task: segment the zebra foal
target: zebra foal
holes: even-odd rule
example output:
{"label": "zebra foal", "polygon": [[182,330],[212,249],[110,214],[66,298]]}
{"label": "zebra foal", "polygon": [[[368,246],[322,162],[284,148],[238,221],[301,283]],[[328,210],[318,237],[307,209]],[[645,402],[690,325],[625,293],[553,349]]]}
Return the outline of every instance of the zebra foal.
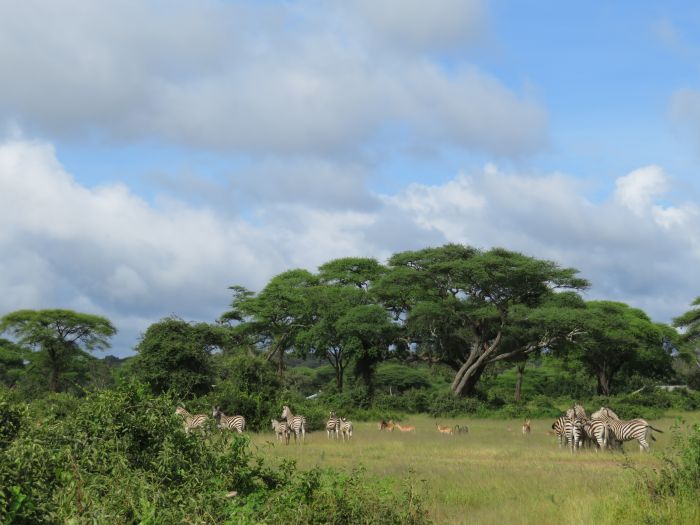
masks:
{"label": "zebra foal", "polygon": [[290,431],[286,422],[284,421],[281,422],[274,419],[271,420],[272,428],[276,434],[277,440],[282,442],[283,438],[288,446],[290,437]]}
{"label": "zebra foal", "polygon": [[177,407],[175,413],[183,418],[185,432],[188,433],[195,428],[199,428],[203,427],[206,423],[208,418],[205,414],[196,414],[194,415],[190,413],[183,407]]}

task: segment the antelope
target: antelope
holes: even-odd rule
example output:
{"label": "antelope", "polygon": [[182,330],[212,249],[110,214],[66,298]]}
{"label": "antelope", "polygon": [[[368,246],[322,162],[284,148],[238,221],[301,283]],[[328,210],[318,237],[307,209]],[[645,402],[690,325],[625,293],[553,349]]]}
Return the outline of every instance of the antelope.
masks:
{"label": "antelope", "polygon": [[403,426],[396,422],[395,427],[397,428],[402,432],[415,432],[415,426],[411,425],[409,425]]}
{"label": "antelope", "polygon": [[529,435],[531,431],[531,426],[530,422],[531,420],[529,418],[523,423],[522,428],[522,434],[525,435]]}
{"label": "antelope", "polygon": [[439,433],[453,435],[454,431],[452,427],[444,425],[436,424],[437,429]]}
{"label": "antelope", "polygon": [[396,424],[391,420],[387,422],[383,419],[378,425],[379,430],[386,430],[390,432],[394,432],[393,431],[396,426]]}

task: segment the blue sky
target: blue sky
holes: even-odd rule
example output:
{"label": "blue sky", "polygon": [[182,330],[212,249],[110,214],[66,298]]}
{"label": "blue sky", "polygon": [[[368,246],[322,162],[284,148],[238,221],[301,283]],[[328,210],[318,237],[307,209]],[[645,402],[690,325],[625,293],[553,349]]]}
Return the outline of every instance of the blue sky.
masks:
{"label": "blue sky", "polygon": [[359,254],[383,259],[395,251],[457,241],[481,247],[502,246],[578,268],[594,284],[586,297],[620,300],[645,309],[655,320],[666,321],[683,312],[700,290],[699,186],[695,174],[700,157],[700,7],[692,2],[600,2],[577,5],[561,2],[453,0],[244,1],[74,0],[65,4],[37,0],[0,6],[0,154],[0,291],[0,313],[20,308],[65,307],[107,315],[120,329],[113,352],[128,355],[147,324],[172,313],[193,320],[212,320],[227,308],[232,283],[259,289],[272,275],[293,267],[313,268],[335,257]]}

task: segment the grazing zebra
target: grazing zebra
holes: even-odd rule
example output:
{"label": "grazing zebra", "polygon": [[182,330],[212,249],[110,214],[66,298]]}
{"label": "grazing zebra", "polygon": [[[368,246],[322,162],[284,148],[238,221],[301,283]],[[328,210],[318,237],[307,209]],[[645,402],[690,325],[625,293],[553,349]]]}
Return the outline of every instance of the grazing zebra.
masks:
{"label": "grazing zebra", "polygon": [[175,413],[183,417],[184,421],[185,432],[189,433],[191,429],[203,427],[206,423],[208,418],[205,414],[199,414],[193,415],[188,412],[185,408],[181,407],[177,407]]}
{"label": "grazing zebra", "polygon": [[340,430],[341,424],[341,420],[337,417],[335,412],[331,410],[330,415],[326,425],[327,436],[329,440],[332,432],[336,432],[334,437],[337,441]]}
{"label": "grazing zebra", "polygon": [[522,428],[522,434],[525,435],[529,435],[531,431],[531,428],[530,419],[528,419],[523,423]]}
{"label": "grazing zebra", "polygon": [[283,438],[288,446],[289,443],[290,433],[287,423],[284,421],[281,422],[274,419],[271,420],[272,428],[276,434],[277,440],[282,442]]}
{"label": "grazing zebra", "polygon": [[291,411],[287,405],[283,406],[282,418],[286,419],[289,429],[294,432],[295,440],[295,444],[300,436],[301,434],[301,440],[302,444],[305,440],[306,426],[306,420],[304,416],[300,415],[294,415]]}
{"label": "grazing zebra", "polygon": [[348,441],[352,438],[353,432],[353,427],[352,422],[342,418],[340,422],[340,430],[342,438],[344,442],[347,434]]}
{"label": "grazing zebra", "polygon": [[634,440],[639,441],[640,452],[648,451],[650,447],[647,440],[650,436],[655,441],[652,431],[663,433],[663,431],[653,427],[646,421],[642,419],[636,419],[624,421],[619,419],[616,414],[609,409],[603,407],[592,415],[594,419],[602,421],[608,425],[614,438],[619,442]]}
{"label": "grazing zebra", "polygon": [[219,428],[223,428],[231,430],[235,430],[239,433],[242,433],[245,428],[246,421],[244,417],[239,415],[231,416],[226,416],[220,409],[218,406],[213,408],[213,416],[216,420]]}

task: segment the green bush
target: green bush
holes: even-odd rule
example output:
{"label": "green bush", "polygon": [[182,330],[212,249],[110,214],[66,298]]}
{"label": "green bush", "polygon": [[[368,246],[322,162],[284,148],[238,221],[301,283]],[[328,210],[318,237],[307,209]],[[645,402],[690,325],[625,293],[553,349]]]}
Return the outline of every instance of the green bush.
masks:
{"label": "green bush", "polygon": [[[39,524],[78,523],[251,523],[270,522],[307,523],[425,523],[425,517],[419,502],[412,495],[410,504],[360,473],[345,475],[329,471],[301,472],[293,462],[273,468],[251,453],[247,437],[234,434],[183,432],[181,419],[175,414],[176,401],[165,396],[152,396],[148,387],[135,385],[92,394],[79,401],[76,411],[61,420],[50,417],[28,421],[0,453],[0,523]],[[234,490],[239,494],[229,499],[227,493]],[[298,512],[289,510],[292,503]]]}

